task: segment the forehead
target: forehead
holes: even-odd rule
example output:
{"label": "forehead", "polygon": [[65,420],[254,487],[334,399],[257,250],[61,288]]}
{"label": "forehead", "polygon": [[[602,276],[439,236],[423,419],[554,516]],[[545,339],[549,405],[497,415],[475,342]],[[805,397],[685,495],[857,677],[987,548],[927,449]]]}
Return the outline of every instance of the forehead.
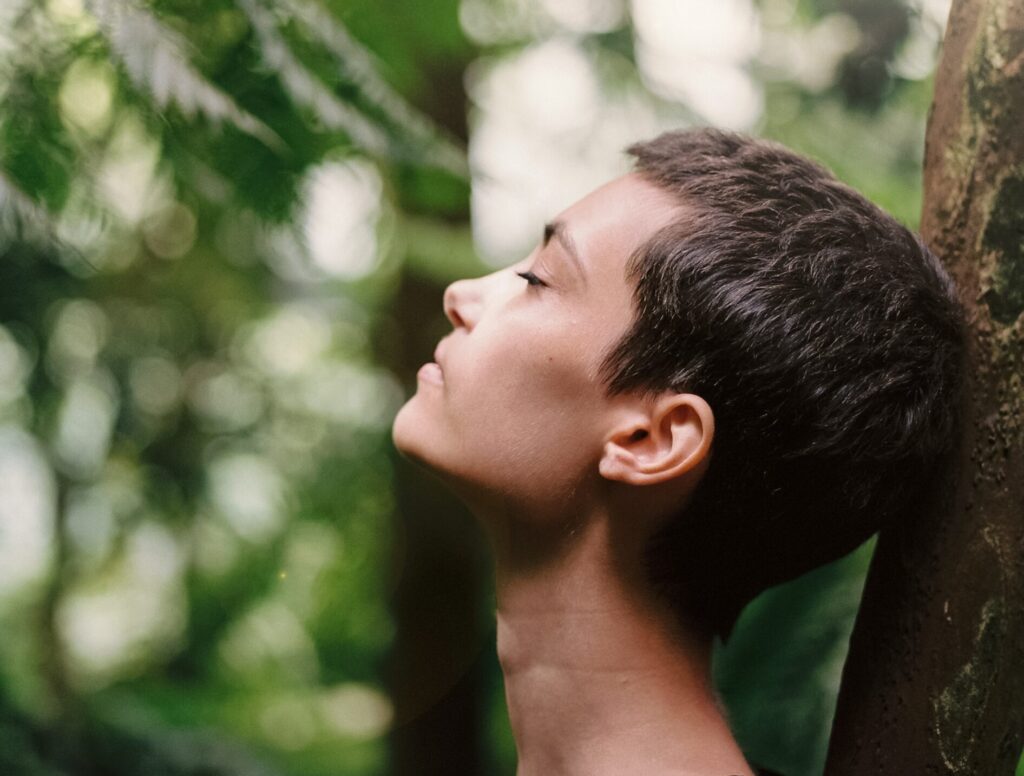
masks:
{"label": "forehead", "polygon": [[669,193],[649,182],[636,173],[629,173],[600,186],[572,205],[559,216],[575,241],[588,272],[620,281],[624,280],[624,268],[629,256],[659,230],[678,218],[682,210],[680,202]]}

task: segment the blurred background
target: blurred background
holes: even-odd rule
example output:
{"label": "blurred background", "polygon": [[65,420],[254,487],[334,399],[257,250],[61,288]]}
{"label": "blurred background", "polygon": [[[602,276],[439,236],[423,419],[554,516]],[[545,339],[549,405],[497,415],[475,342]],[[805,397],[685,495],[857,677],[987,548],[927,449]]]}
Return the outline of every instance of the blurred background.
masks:
{"label": "blurred background", "polygon": [[[623,146],[673,128],[707,123],[774,138],[816,159],[913,228],[917,225],[925,118],[949,0],[5,0],[0,6],[0,774],[163,774],[513,774],[516,765],[494,645],[492,580],[480,533],[462,507],[391,448],[390,423],[448,325],[440,311],[445,284],[517,261],[534,246],[544,220],[628,166]],[[744,614],[730,643],[716,650],[715,675],[735,730],[750,759],[793,776],[821,771],[848,636],[872,548],[870,542],[845,559],[762,595]]]}

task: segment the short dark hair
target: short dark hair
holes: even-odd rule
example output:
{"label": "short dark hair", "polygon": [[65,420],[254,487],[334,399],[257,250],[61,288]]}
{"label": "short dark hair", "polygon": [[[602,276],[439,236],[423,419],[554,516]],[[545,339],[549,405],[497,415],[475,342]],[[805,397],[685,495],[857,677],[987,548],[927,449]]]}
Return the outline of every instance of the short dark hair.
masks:
{"label": "short dark hair", "polygon": [[688,624],[727,639],[742,608],[760,592],[850,552],[884,524],[903,515],[949,466],[960,436],[966,321],[950,276],[917,235],[818,165],[778,144],[730,132],[703,128],[671,132],[627,148],[641,177],[679,198],[684,216],[656,233],[627,263],[627,277],[634,285],[634,318],[630,328],[605,355],[601,372],[609,395],[670,390],[700,394],[715,412],[715,431],[708,468],[686,507],[652,537],[644,558],[651,582]]}

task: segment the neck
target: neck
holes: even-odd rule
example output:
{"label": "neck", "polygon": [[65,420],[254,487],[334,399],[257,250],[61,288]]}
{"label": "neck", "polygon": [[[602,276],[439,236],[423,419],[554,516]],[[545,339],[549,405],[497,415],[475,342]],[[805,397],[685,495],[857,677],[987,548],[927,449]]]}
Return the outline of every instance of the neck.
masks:
{"label": "neck", "polygon": [[631,773],[635,774],[753,774],[730,732],[710,681],[710,642],[683,632],[647,589],[639,563],[628,563],[624,558],[640,558],[640,552],[609,532],[607,519],[579,521],[559,550],[540,560],[509,551],[510,547],[538,546],[527,537],[495,547],[497,579],[497,648],[504,675],[509,714],[519,758],[518,776]]}

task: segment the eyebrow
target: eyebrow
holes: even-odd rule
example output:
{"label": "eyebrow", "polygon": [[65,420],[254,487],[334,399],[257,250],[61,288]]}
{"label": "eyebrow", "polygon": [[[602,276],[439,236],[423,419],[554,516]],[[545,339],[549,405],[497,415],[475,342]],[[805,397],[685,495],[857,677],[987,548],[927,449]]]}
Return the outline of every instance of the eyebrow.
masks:
{"label": "eyebrow", "polygon": [[545,224],[542,244],[545,248],[553,236],[558,240],[573,262],[577,271],[585,283],[587,276],[575,242],[570,234],[564,221],[560,220],[555,220]]}

